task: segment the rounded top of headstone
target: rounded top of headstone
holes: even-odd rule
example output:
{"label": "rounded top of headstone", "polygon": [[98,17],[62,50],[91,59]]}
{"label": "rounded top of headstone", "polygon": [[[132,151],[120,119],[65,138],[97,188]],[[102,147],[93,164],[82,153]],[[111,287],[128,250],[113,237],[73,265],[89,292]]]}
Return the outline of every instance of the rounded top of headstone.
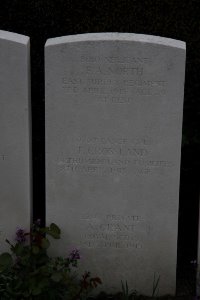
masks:
{"label": "rounded top of headstone", "polygon": [[158,36],[140,34],[130,33],[114,33],[108,32],[110,33],[91,33],[72,35],[59,37],[48,39],[45,46],[52,46],[60,44],[70,43],[74,42],[93,41],[131,41],[144,43],[159,44],[166,46],[169,46],[177,48],[184,49],[186,48],[186,43],[182,41]]}
{"label": "rounded top of headstone", "polygon": [[11,32],[5,31],[0,30],[0,39],[3,40],[11,41],[13,42],[22,44],[27,45],[29,42],[29,37],[24,35],[19,34]]}

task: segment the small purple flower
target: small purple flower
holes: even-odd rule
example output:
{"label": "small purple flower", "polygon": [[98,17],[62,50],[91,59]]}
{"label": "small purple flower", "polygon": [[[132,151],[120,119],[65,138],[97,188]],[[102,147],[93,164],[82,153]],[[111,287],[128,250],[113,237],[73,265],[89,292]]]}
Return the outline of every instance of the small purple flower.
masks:
{"label": "small purple flower", "polygon": [[19,228],[18,230],[17,228],[16,235],[16,241],[20,243],[24,243],[26,240],[25,231],[23,229]]}
{"label": "small purple flower", "polygon": [[69,259],[73,261],[74,260],[79,260],[80,259],[80,255],[78,249],[73,249],[69,255]]}
{"label": "small purple flower", "polygon": [[41,219],[38,219],[35,221],[35,225],[40,226],[41,224]]}

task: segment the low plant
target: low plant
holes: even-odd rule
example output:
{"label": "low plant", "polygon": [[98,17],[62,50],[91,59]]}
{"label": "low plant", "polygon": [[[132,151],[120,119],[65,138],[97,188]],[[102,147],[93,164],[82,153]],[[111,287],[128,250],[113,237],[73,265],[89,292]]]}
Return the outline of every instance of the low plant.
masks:
{"label": "low plant", "polygon": [[91,278],[89,271],[83,274],[81,280],[75,271],[78,265],[78,261],[80,258],[79,250],[73,249],[67,257],[50,257],[47,250],[50,246],[49,236],[59,240],[61,232],[58,226],[53,223],[48,227],[41,228],[38,220],[31,228],[30,232],[26,232],[22,229],[18,229],[16,233],[16,240],[14,244],[7,240],[6,241],[10,246],[11,253],[2,253],[0,256],[0,300],[27,300],[59,300],[63,299],[70,300],[80,300],[85,299],[86,295],[98,285],[102,283],[99,277]]}
{"label": "low plant", "polygon": [[160,280],[160,274],[156,279],[156,274],[154,273],[153,285],[152,290],[152,298],[153,298],[157,296],[158,288]]}
{"label": "low plant", "polygon": [[136,290],[130,290],[128,284],[126,280],[124,284],[122,280],[121,280],[122,296],[122,300],[127,300],[134,299],[134,297],[135,297],[137,293]]}

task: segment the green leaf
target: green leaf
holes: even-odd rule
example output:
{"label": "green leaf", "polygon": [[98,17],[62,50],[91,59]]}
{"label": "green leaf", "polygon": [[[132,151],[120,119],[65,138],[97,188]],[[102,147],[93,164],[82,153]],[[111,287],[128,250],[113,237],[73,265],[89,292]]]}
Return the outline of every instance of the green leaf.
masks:
{"label": "green leaf", "polygon": [[23,252],[24,248],[22,244],[16,244],[14,248],[13,247],[13,251],[16,255],[17,256],[21,256]]}
{"label": "green leaf", "polygon": [[55,239],[60,239],[60,234],[55,233],[50,231],[46,232]]}
{"label": "green leaf", "polygon": [[39,286],[35,286],[32,291],[32,295],[35,296],[40,295],[42,291],[40,287]]}
{"label": "green leaf", "polygon": [[56,239],[60,239],[61,230],[60,229],[55,223],[51,223],[49,227],[41,228],[40,230],[41,232],[49,235]]}
{"label": "green leaf", "polygon": [[54,223],[51,223],[50,226],[50,230],[58,234],[62,233],[61,232],[60,228]]}
{"label": "green leaf", "polygon": [[44,249],[45,249],[49,248],[50,244],[49,240],[45,238],[43,238],[41,243],[41,247]]}
{"label": "green leaf", "polygon": [[57,239],[60,238],[61,231],[59,227],[54,223],[51,223],[49,229],[49,234],[50,234],[55,238]]}
{"label": "green leaf", "polygon": [[0,256],[0,269],[4,269],[8,268],[13,264],[13,260],[11,255],[8,253],[2,253]]}
{"label": "green leaf", "polygon": [[45,254],[47,253],[41,253],[41,252],[40,250],[40,254],[37,258],[37,263],[41,265],[44,265],[48,263],[49,261],[49,259],[47,255]]}
{"label": "green leaf", "polygon": [[55,282],[60,282],[62,279],[62,273],[61,272],[57,272],[53,274],[52,273],[51,279]]}
{"label": "green leaf", "polygon": [[46,228],[45,231],[45,232],[51,236],[56,239],[60,239],[60,235],[61,231],[60,229],[56,224],[52,223],[51,222],[50,227]]}
{"label": "green leaf", "polygon": [[51,272],[51,271],[47,265],[43,265],[45,266],[40,267],[39,271],[42,276],[46,276],[47,275],[48,276]]}
{"label": "green leaf", "polygon": [[50,283],[49,279],[43,277],[41,278],[42,277],[38,278],[39,282],[38,281],[38,286],[39,286],[41,290],[43,290],[47,287],[49,286],[49,281]]}
{"label": "green leaf", "polygon": [[32,248],[32,253],[36,255],[39,253],[39,247],[35,245],[33,245]]}

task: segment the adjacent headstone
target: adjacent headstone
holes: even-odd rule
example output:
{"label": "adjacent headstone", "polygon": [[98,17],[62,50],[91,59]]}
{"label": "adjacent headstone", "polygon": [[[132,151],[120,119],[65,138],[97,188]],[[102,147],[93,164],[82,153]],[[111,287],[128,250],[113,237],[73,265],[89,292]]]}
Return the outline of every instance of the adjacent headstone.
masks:
{"label": "adjacent headstone", "polygon": [[161,295],[175,293],[176,283],[177,234],[178,222],[179,184],[185,63],[185,42],[159,37],[136,34],[112,33],[97,33],[71,36],[49,39],[46,44],[46,195],[47,223],[54,222],[61,227],[63,239],[55,244],[54,254],[66,254],[71,248],[76,247],[81,250],[81,271],[88,270],[95,276],[100,276],[103,282],[102,290],[113,292],[121,291],[121,280],[140,293],[150,295],[158,282],[157,292]]}
{"label": "adjacent headstone", "polygon": [[12,242],[15,237],[15,231],[19,228],[30,229],[31,193],[30,142],[30,103],[29,64],[29,38],[25,36],[9,32],[0,31],[0,102],[1,106],[0,113],[0,200],[0,252],[8,250],[10,247],[5,241],[6,238]]}

